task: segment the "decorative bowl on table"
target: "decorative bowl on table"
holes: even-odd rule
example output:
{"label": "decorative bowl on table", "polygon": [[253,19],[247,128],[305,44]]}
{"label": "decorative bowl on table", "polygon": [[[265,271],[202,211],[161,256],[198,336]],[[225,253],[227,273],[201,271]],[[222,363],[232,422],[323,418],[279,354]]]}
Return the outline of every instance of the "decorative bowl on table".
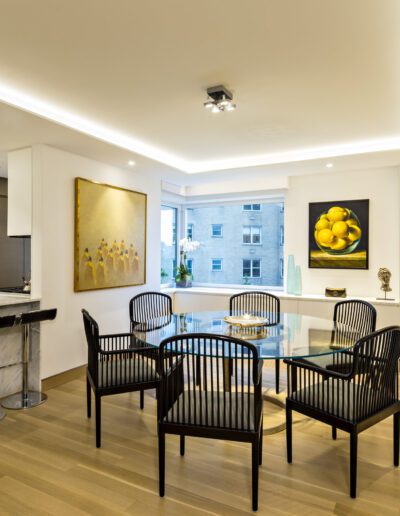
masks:
{"label": "decorative bowl on table", "polygon": [[268,334],[268,330],[265,325],[261,326],[244,326],[230,325],[225,332],[227,336],[249,341],[254,340],[258,340],[267,338]]}
{"label": "decorative bowl on table", "polygon": [[228,316],[224,317],[224,321],[229,324],[233,326],[237,326],[243,328],[247,328],[264,326],[269,323],[267,317],[261,317],[249,314],[242,314],[244,315],[232,316]]}

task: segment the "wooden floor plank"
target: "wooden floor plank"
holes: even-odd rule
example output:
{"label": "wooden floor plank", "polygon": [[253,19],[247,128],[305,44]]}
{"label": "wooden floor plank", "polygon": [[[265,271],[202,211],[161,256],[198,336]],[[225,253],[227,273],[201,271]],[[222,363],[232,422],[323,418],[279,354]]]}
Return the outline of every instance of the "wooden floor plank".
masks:
{"label": "wooden floor plank", "polygon": [[[7,418],[0,423],[0,514],[21,515],[126,515],[168,515],[182,514],[186,516],[218,515],[241,516],[251,513],[251,447],[247,444],[192,438],[188,438],[185,457],[179,456],[179,438],[167,435],[166,458],[166,496],[162,500],[158,495],[156,400],[153,392],[146,392],[144,411],[140,410],[138,393],[107,397],[103,403],[103,446],[99,451],[94,444],[94,421],[86,418],[84,376],[50,389],[48,402],[34,409],[22,412],[8,411]],[[348,496],[349,480],[349,444],[347,435],[339,431],[337,441],[332,441],[330,427],[308,420],[294,426],[293,465],[286,464],[285,433],[264,436],[263,465],[260,470],[260,514],[277,515],[341,515],[346,516],[399,514],[400,494],[400,470],[392,466],[392,420],[387,420],[361,434],[359,440],[359,497],[354,501]],[[267,405],[267,417],[273,420],[282,417],[277,407]],[[274,379],[268,367],[264,386],[270,386]]]}

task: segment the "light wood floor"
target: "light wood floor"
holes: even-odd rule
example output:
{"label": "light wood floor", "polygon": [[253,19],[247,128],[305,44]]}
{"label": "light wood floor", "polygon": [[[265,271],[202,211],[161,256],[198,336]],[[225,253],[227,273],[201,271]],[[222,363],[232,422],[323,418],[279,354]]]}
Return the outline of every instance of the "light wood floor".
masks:
{"label": "light wood floor", "polygon": [[[46,404],[26,412],[8,412],[7,418],[0,423],[0,515],[23,515],[141,515],[238,515],[251,513],[250,445],[192,438],[187,438],[185,458],[180,457],[178,439],[167,435],[166,497],[160,500],[158,493],[156,407],[153,392],[145,393],[145,410],[140,411],[138,393],[103,398],[103,447],[98,451],[94,444],[94,420],[87,420],[85,412],[85,384],[83,376],[48,391],[49,400]],[[285,458],[285,433],[264,436],[263,464],[260,470],[260,514],[277,515],[289,514],[309,516],[323,514],[348,515],[383,515],[400,514],[400,470],[392,467],[392,423],[390,419],[361,434],[359,441],[359,498],[352,501],[348,495],[348,437],[339,431],[336,443],[330,439],[330,427],[306,420],[294,426],[294,464],[288,465]],[[269,417],[273,418],[278,408],[271,406]],[[270,371],[266,371],[266,383],[272,378]]]}

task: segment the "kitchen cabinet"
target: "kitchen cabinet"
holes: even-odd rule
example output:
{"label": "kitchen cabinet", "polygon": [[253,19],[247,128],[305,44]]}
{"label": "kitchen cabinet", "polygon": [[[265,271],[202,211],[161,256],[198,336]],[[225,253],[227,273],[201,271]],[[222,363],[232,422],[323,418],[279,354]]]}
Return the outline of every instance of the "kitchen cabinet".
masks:
{"label": "kitchen cabinet", "polygon": [[27,148],[14,151],[8,153],[8,213],[7,232],[8,236],[30,236],[32,231],[32,148]]}

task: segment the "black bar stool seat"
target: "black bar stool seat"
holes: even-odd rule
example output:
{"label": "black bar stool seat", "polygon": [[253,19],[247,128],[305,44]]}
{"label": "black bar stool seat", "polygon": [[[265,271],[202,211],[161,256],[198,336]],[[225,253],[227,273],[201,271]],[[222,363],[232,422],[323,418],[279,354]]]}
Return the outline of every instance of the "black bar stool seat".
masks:
{"label": "black bar stool seat", "polygon": [[[0,328],[6,328],[13,327],[15,324],[16,320],[16,316],[14,315],[10,315],[8,316],[4,316],[0,317]],[[6,415],[6,414],[0,407],[0,420],[2,420]]]}
{"label": "black bar stool seat", "polygon": [[5,408],[15,410],[26,409],[34,407],[42,403],[47,399],[47,395],[43,393],[35,391],[29,391],[28,386],[28,375],[30,352],[31,334],[32,330],[31,325],[37,323],[48,320],[54,320],[57,313],[57,309],[48,309],[46,310],[37,310],[23,313],[15,317],[15,324],[21,326],[22,336],[23,341],[22,358],[23,378],[22,391],[7,397],[2,401],[1,405]]}

